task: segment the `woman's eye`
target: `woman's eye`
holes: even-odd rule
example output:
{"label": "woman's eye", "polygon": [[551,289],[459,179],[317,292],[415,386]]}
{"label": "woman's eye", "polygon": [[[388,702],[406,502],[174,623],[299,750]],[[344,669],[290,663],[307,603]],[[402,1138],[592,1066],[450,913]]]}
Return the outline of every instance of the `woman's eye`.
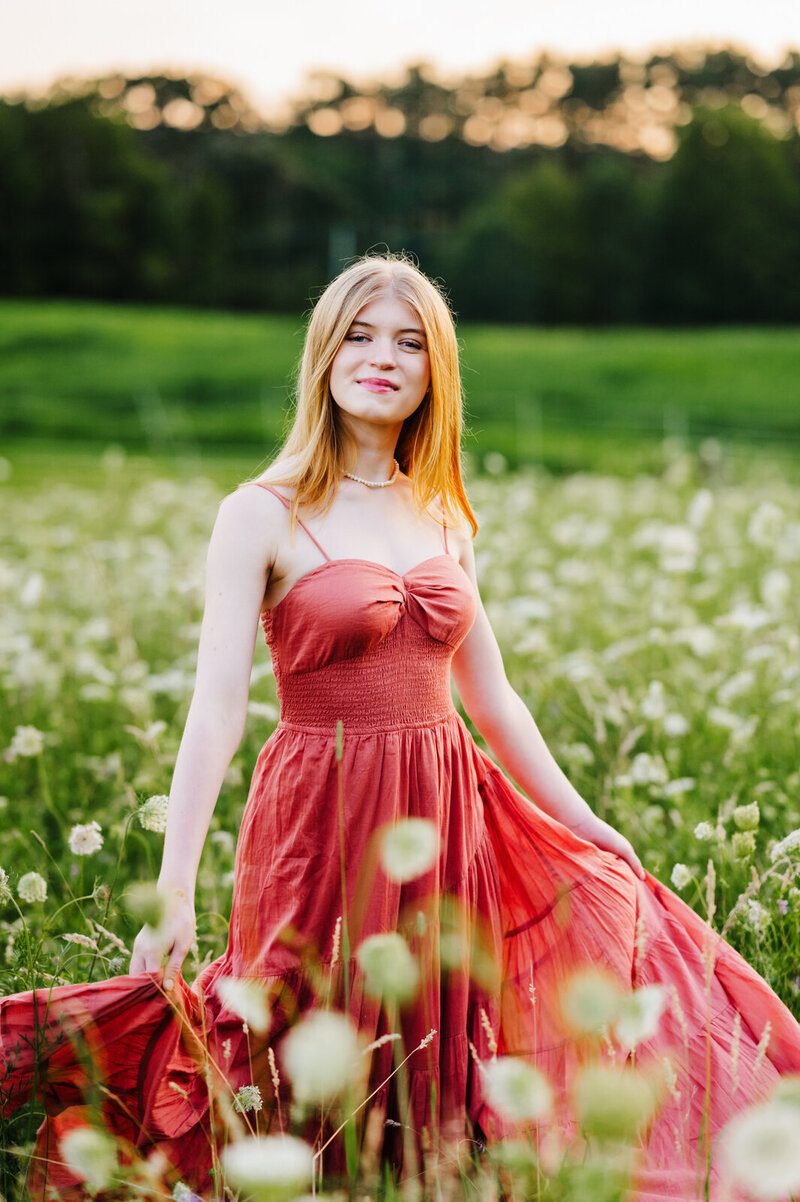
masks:
{"label": "woman's eye", "polygon": [[420,343],[410,340],[404,340],[402,345],[409,349],[416,350],[420,350],[424,349]]}
{"label": "woman's eye", "polygon": [[362,333],[354,333],[346,336],[346,341],[354,342],[358,343],[366,340],[366,335]]}

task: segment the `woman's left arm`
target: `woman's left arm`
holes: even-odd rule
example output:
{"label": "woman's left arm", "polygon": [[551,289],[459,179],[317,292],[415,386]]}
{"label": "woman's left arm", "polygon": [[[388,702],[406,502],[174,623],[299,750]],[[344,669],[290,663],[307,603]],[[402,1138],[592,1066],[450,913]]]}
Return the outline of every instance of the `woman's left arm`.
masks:
{"label": "woman's left arm", "polygon": [[539,807],[583,838],[620,856],[643,879],[645,874],[638,857],[627,839],[595,814],[563,773],[548,748],[530,712],[508,681],[499,647],[479,596],[471,541],[465,537],[459,540],[459,561],[475,587],[477,610],[474,625],[455,653],[452,666],[454,680],[466,712],[502,766]]}

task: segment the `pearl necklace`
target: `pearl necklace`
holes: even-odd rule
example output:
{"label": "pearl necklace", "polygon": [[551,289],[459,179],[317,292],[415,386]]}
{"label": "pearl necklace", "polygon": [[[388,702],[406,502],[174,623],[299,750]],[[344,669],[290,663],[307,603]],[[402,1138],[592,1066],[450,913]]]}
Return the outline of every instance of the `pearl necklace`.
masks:
{"label": "pearl necklace", "polygon": [[372,481],[364,479],[350,472],[342,473],[347,477],[370,488],[379,488],[386,487],[394,483],[397,478],[399,471],[399,464],[397,460],[393,458],[394,468],[392,474],[389,479],[382,481]]}

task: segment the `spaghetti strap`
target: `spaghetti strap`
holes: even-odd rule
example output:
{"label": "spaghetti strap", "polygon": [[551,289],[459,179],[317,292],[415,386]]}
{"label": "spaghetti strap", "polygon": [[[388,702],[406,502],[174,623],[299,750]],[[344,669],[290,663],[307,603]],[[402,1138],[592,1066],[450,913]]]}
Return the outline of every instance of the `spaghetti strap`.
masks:
{"label": "spaghetti strap", "polygon": [[[245,483],[256,485],[268,491],[278,498],[289,512],[291,510],[291,502],[273,487],[260,481],[251,481]],[[330,557],[299,516],[300,515],[296,515],[297,522],[320,552],[326,561],[330,562]]]}

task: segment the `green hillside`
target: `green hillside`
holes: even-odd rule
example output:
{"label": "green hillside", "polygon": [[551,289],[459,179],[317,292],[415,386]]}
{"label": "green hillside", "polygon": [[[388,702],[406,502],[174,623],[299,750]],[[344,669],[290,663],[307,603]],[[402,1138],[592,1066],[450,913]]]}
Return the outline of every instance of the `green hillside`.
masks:
{"label": "green hillside", "polygon": [[[796,329],[727,328],[666,330],[570,329],[460,325],[468,427],[467,450],[480,455],[499,450],[512,463],[536,460],[563,467],[587,466],[598,461],[617,467],[616,458],[648,456],[666,434],[795,448],[800,444],[800,340]],[[303,332],[303,318],[84,303],[0,301],[0,434],[6,444],[117,444],[154,453],[269,453],[280,436]]]}

